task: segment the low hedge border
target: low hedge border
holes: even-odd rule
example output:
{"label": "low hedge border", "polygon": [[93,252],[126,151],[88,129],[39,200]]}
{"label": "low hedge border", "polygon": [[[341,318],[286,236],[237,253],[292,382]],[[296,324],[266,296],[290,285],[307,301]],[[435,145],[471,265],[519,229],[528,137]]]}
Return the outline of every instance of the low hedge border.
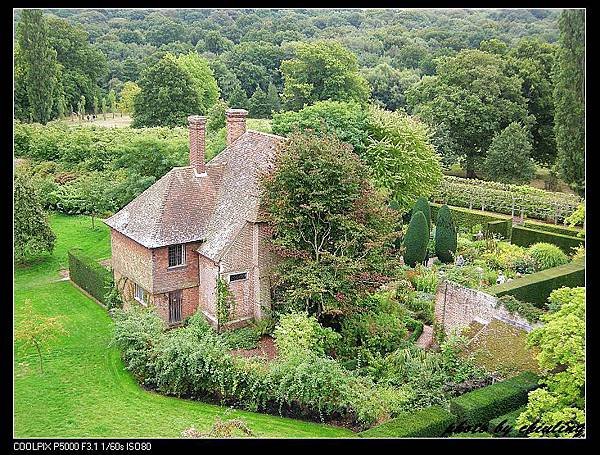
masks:
{"label": "low hedge border", "polygon": [[526,406],[522,406],[517,409],[490,420],[488,426],[488,432],[495,435],[507,437],[516,437],[520,436],[519,432],[515,428],[515,421],[526,408]]}
{"label": "low hedge border", "polygon": [[[452,206],[448,206],[451,212],[456,225],[465,229],[470,229],[477,224],[482,225],[486,229],[489,223],[502,222],[506,222],[512,226],[512,217],[510,216],[477,210]],[[437,213],[442,204],[430,202],[432,220],[437,219]],[[507,229],[505,238],[510,238],[510,229],[508,226]]]}
{"label": "low hedge border", "polygon": [[517,376],[465,394],[450,400],[450,412],[456,416],[458,422],[474,426],[487,425],[490,420],[500,415],[516,409],[526,404],[529,391],[534,390],[538,385],[539,377],[533,372],[523,372]]}
{"label": "low hedge border", "polygon": [[412,412],[406,412],[399,415],[395,418],[375,427],[359,433],[359,436],[365,438],[400,438],[423,437],[441,437],[456,421],[456,417],[452,414],[439,406],[433,406]]}
{"label": "low hedge border", "polygon": [[562,225],[557,225],[545,223],[533,220],[524,220],[523,226],[531,229],[544,231],[552,233],[584,238],[585,236],[585,230],[581,228],[577,227],[573,227]]}
{"label": "low hedge border", "polygon": [[520,226],[514,226],[512,230],[511,243],[521,246],[526,247],[539,242],[551,243],[557,246],[567,254],[569,255],[573,254],[573,248],[576,248],[586,242],[583,238],[544,231],[537,229],[533,229]]}
{"label": "low hedge border", "polygon": [[509,294],[522,301],[532,303],[540,308],[544,308],[550,293],[555,289],[562,287],[577,287],[585,285],[585,263],[583,258],[567,264],[545,270],[524,276],[518,279],[488,288],[485,292],[499,297]]}
{"label": "low hedge border", "polygon": [[112,280],[112,273],[96,261],[88,257],[79,249],[73,249],[68,252],[69,270],[69,276],[72,281],[104,305],[106,305],[105,297]]}
{"label": "low hedge border", "polygon": [[486,232],[493,234],[499,234],[504,239],[510,239],[512,231],[512,220],[502,220],[500,221],[493,221],[487,223]]}

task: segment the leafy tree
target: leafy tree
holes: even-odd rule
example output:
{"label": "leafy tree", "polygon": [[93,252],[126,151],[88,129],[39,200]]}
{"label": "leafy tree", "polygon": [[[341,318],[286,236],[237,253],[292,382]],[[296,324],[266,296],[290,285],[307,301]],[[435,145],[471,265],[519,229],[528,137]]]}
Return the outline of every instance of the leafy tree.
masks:
{"label": "leafy tree", "polygon": [[271,107],[268,105],[267,94],[258,86],[253,94],[250,98],[248,103],[249,105],[249,113],[250,117],[255,118],[269,118],[271,115]]}
{"label": "leafy tree", "polygon": [[274,83],[270,83],[268,87],[266,97],[267,95],[267,103],[271,108],[271,112],[279,112],[281,109],[281,103],[280,96]]}
{"label": "leafy tree", "polygon": [[189,115],[200,112],[201,107],[194,84],[188,73],[177,63],[177,59],[172,54],[167,54],[155,64],[145,70],[139,82],[141,92],[135,97],[134,106],[134,120],[132,126],[137,127],[164,126],[185,126]]}
{"label": "leafy tree", "polygon": [[414,118],[403,113],[385,111],[379,108],[370,108],[367,118],[367,129],[370,139],[369,143],[363,155],[370,168],[376,184],[390,192],[390,197],[394,202],[396,207],[403,213],[409,209],[418,197],[429,197],[441,182],[442,176],[440,160],[429,140],[429,134],[426,126]]}
{"label": "leafy tree", "polygon": [[112,208],[110,200],[106,197],[109,190],[106,180],[100,173],[95,172],[93,173],[87,174],[78,180],[78,185],[79,189],[78,193],[82,200],[82,206],[87,214],[91,216],[92,229],[95,229],[95,218]]}
{"label": "leafy tree", "polygon": [[15,341],[21,342],[24,348],[34,347],[38,355],[40,371],[44,374],[42,349],[47,348],[48,343],[62,335],[68,335],[61,321],[61,316],[45,317],[33,310],[33,306],[30,299],[26,299],[23,305],[22,317],[15,330]]}
{"label": "leafy tree", "polygon": [[222,128],[226,127],[226,112],[229,108],[226,102],[222,100],[218,100],[211,108],[208,113],[207,128],[210,131],[217,131]]}
{"label": "leafy tree", "polygon": [[56,237],[50,227],[46,214],[42,208],[41,202],[34,189],[26,178],[17,173],[14,178],[14,230],[13,234],[14,250],[15,257],[18,261],[22,261],[32,256],[38,255],[44,252],[52,253],[54,246]]}
{"label": "leafy tree", "polygon": [[404,240],[404,244],[405,250],[403,255],[405,264],[411,267],[413,267],[424,262],[426,255],[430,236],[429,233],[427,221],[423,212],[419,211],[412,215]]}
{"label": "leafy tree", "polygon": [[428,231],[431,231],[431,209],[429,203],[427,199],[423,197],[419,197],[416,201],[413,207],[412,211],[411,216],[415,214],[416,212],[421,211],[424,215],[427,222],[428,227]]}
{"label": "leafy tree", "polygon": [[191,52],[187,54],[182,54],[177,57],[177,63],[189,73],[199,100],[200,111],[196,114],[205,115],[219,98],[219,88],[207,60],[201,57],[196,52]]}
{"label": "leafy tree", "polygon": [[499,55],[506,55],[509,49],[507,43],[503,41],[496,38],[491,39],[482,41],[479,46],[479,48],[481,51]]}
{"label": "leafy tree", "polygon": [[296,47],[295,56],[291,59],[282,61],[280,69],[284,78],[284,89],[283,96],[285,104],[289,110],[298,110],[309,104],[322,100],[347,101],[356,101],[363,103],[367,101],[370,89],[367,82],[359,72],[357,57],[337,42],[323,41],[308,43],[301,43]]}
{"label": "leafy tree", "polygon": [[435,253],[439,260],[445,263],[449,263],[453,262],[457,247],[457,231],[451,211],[447,205],[443,205],[438,211],[435,227]]}
{"label": "leafy tree", "polygon": [[120,95],[120,100],[118,104],[118,108],[121,112],[126,113],[133,113],[134,101],[135,97],[139,94],[141,90],[139,86],[135,82],[129,81],[124,83]]}
{"label": "leafy tree", "polygon": [[535,174],[535,166],[530,155],[532,148],[528,133],[522,126],[517,123],[513,122],[500,133],[495,135],[485,158],[484,167],[487,177],[495,181],[506,183],[525,184],[530,182]]}
{"label": "leafy tree", "polygon": [[205,35],[204,40],[204,44],[207,50],[215,54],[220,54],[229,49],[234,45],[232,41],[224,37],[217,31],[211,30]]}
{"label": "leafy tree", "polygon": [[381,285],[383,272],[390,272],[391,243],[395,237],[396,214],[384,204],[382,198],[369,184],[365,167],[349,146],[333,136],[295,133],[290,136],[276,156],[276,166],[263,180],[264,205],[270,221],[273,248],[284,258],[277,268],[274,289],[280,312],[303,311],[319,316],[341,314],[353,310],[355,296]]}
{"label": "leafy tree", "polygon": [[249,109],[249,101],[245,91],[241,87],[241,85],[237,85],[239,86],[234,87],[228,100],[228,104],[232,107],[238,109]]}
{"label": "leafy tree", "polygon": [[[528,345],[538,347],[537,359],[540,367],[543,371],[542,387],[529,393],[527,408],[518,418],[516,422],[517,428],[522,428],[536,422],[538,427],[542,425],[551,427],[561,423],[573,422],[581,425],[585,424],[585,288],[562,288],[552,292],[548,300],[555,303],[556,310],[542,316],[543,326],[535,329],[528,335]],[[531,433],[530,437],[575,437],[574,432],[564,428],[553,434]]]}
{"label": "leafy tree", "polygon": [[107,103],[113,118],[114,118],[115,114],[116,106],[116,95],[114,91],[115,90],[110,90],[107,97]]}
{"label": "leafy tree", "polygon": [[80,117],[82,121],[84,117],[86,112],[86,99],[84,95],[81,95],[81,96],[77,104],[78,108],[78,113]]}
{"label": "leafy tree", "polygon": [[513,59],[508,62],[513,67],[513,71],[523,80],[522,91],[527,100],[528,110],[531,115],[535,117],[535,122],[531,125],[532,145],[531,157],[541,164],[551,164],[555,161],[557,152],[555,135],[553,130],[554,124],[554,109],[552,71],[555,63],[556,45],[545,43],[538,39],[527,38],[519,41],[515,47],[511,49],[509,55]]}
{"label": "leafy tree", "polygon": [[466,159],[465,167],[469,178],[474,178],[476,160],[484,157],[495,133],[500,132],[512,122],[519,121],[527,125],[531,120],[528,116],[526,101],[521,92],[521,81],[519,77],[509,75],[506,61],[500,56],[476,50],[463,50],[453,57],[444,58],[438,62],[436,75],[424,77],[419,83],[411,87],[407,94],[408,101],[416,113],[430,125],[438,125],[440,131],[445,131],[450,140],[445,142],[450,149],[440,151],[444,154],[465,155]]}
{"label": "leafy tree", "polygon": [[27,96],[28,108],[32,121],[39,122],[44,124],[52,118],[52,110],[55,100],[58,82],[57,77],[59,70],[57,62],[57,52],[51,47],[48,37],[48,27],[41,10],[31,9],[26,9],[21,12],[21,18],[17,26],[17,37],[19,45],[19,60],[23,83]]}
{"label": "leafy tree", "polygon": [[106,114],[108,110],[107,102],[106,97],[102,97],[101,106],[101,111],[103,115],[103,119],[106,120]]}
{"label": "leafy tree", "polygon": [[567,10],[562,11],[559,21],[560,33],[559,46],[554,76],[554,93],[555,113],[554,122],[558,155],[557,160],[562,178],[581,194],[584,194],[585,182],[585,33],[585,10]]}
{"label": "leafy tree", "polygon": [[93,111],[94,115],[97,115],[98,111],[98,97],[96,96],[94,96],[93,101]]}
{"label": "leafy tree", "polygon": [[406,108],[406,100],[405,93],[409,87],[417,83],[420,79],[420,75],[413,70],[408,69],[402,70],[396,69],[384,62],[372,68],[363,71],[365,77],[369,83],[372,89],[372,97],[381,105],[387,109],[392,111]]}

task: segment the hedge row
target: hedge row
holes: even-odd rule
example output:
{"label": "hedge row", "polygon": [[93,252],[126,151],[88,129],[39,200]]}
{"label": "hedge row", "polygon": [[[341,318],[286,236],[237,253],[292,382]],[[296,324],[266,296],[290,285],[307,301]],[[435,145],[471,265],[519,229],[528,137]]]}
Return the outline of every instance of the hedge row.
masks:
{"label": "hedge row", "polygon": [[549,296],[552,291],[561,287],[577,287],[585,285],[585,264],[584,259],[579,259],[567,264],[524,276],[516,280],[489,288],[487,292],[498,297],[509,294],[522,301],[532,303],[539,307],[544,307]]}
{"label": "hedge row", "polygon": [[526,247],[536,243],[543,242],[554,244],[559,247],[567,254],[573,254],[573,248],[576,248],[585,242],[583,238],[548,232],[542,230],[534,229],[518,226],[514,226],[512,230],[511,241],[513,244]]}
{"label": "hedge row", "polygon": [[492,419],[501,414],[514,410],[527,403],[528,393],[538,386],[539,377],[531,372],[523,372],[517,376],[465,394],[450,400],[450,411],[456,416],[459,423],[464,423],[475,427],[486,424]]}
{"label": "hedge row", "polygon": [[496,234],[500,235],[504,239],[510,239],[512,232],[512,220],[502,220],[500,221],[493,221],[487,223],[486,231],[491,234]]}
{"label": "hedge row", "polygon": [[112,273],[96,261],[88,257],[79,249],[73,249],[68,252],[69,268],[69,274],[72,281],[99,301],[106,305],[105,296],[112,281]]}
{"label": "hedge row", "polygon": [[522,406],[517,409],[502,415],[493,419],[489,421],[488,428],[489,433],[496,434],[503,436],[512,437],[519,437],[519,432],[515,428],[515,424],[516,420],[524,410],[525,410],[526,406]]}
{"label": "hedge row", "polygon": [[[458,227],[469,230],[477,225],[481,225],[485,231],[489,229],[489,223],[506,222],[506,236],[500,232],[505,238],[510,238],[510,228],[512,225],[512,218],[509,216],[458,207],[449,206],[455,223]],[[430,203],[432,219],[437,219],[437,213],[442,204]]]}
{"label": "hedge row", "polygon": [[576,237],[585,237],[585,230],[579,227],[573,227],[562,225],[558,225],[546,223],[541,222],[533,220],[524,220],[523,226],[527,228],[533,229],[559,234]]}
{"label": "hedge row", "polygon": [[402,413],[397,417],[380,425],[359,433],[359,437],[370,438],[399,438],[422,437],[441,437],[456,421],[456,417],[452,414],[441,407],[437,406],[432,406],[417,411]]}

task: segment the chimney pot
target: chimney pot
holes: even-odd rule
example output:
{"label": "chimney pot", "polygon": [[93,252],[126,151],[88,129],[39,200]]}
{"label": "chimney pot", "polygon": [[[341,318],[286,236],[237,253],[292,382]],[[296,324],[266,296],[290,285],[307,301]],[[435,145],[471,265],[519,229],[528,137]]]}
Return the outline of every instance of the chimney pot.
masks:
{"label": "chimney pot", "polygon": [[198,174],[205,174],[205,133],[206,117],[195,115],[188,116],[189,134],[189,152],[190,164]]}
{"label": "chimney pot", "polygon": [[243,109],[228,109],[226,112],[227,146],[229,146],[242,135],[246,132],[246,118],[248,114],[248,111]]}

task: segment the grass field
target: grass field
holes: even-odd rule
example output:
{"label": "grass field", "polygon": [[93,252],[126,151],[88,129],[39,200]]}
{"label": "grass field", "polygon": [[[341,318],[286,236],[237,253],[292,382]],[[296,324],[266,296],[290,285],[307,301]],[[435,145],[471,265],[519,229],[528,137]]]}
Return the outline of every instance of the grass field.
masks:
{"label": "grass field", "polygon": [[36,312],[50,316],[60,316],[69,334],[51,343],[44,355],[44,374],[40,373],[34,352],[15,345],[14,398],[14,437],[155,437],[178,438],[184,429],[194,426],[201,431],[208,430],[217,416],[243,419],[258,437],[355,437],[350,430],[274,416],[240,411],[194,401],[167,397],[143,390],[124,368],[117,349],[110,345],[114,325],[106,311],[83,294],[68,281],[60,281],[59,269],[67,267],[66,251],[75,246],[82,248],[95,258],[100,259],[110,256],[109,235],[107,227],[101,223],[92,231],[90,218],[53,215],[50,221],[58,238],[54,254],[27,266],[15,268],[15,323],[19,323],[24,300],[30,299]]}

